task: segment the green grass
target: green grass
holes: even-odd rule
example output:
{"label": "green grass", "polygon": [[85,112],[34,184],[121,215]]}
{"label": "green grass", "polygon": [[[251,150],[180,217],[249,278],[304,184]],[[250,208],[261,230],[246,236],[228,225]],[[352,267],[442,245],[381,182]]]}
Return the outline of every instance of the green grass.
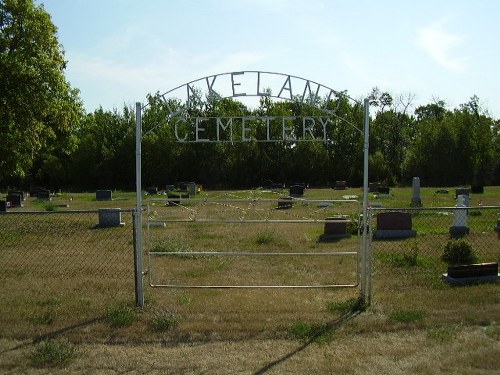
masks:
{"label": "green grass", "polygon": [[392,312],[389,316],[390,319],[397,322],[405,323],[409,323],[416,322],[421,320],[425,317],[426,313],[424,311],[420,310],[397,310]]}

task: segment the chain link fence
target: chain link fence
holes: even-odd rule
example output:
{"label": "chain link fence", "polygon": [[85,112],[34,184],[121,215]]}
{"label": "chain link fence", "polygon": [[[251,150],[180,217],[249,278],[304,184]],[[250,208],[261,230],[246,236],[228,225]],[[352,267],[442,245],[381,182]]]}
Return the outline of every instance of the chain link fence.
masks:
{"label": "chain link fence", "polygon": [[377,275],[391,273],[396,269],[406,268],[413,270],[407,272],[418,272],[422,270],[436,269],[442,273],[446,273],[447,263],[442,259],[446,245],[460,240],[467,242],[471,246],[476,262],[498,262],[500,258],[500,232],[498,232],[498,221],[500,217],[500,206],[483,207],[479,206],[464,208],[412,208],[408,209],[400,208],[371,208],[371,222],[373,267],[374,283],[377,284]]}
{"label": "chain link fence", "polygon": [[112,225],[100,210],[76,211],[10,212],[0,213],[0,287],[2,291],[0,298],[0,314],[4,323],[0,327],[0,335],[29,335],[63,327],[78,321],[95,318],[103,313],[107,307],[119,301],[133,301],[134,293],[134,265],[133,214],[131,210],[112,209],[111,214],[120,221]]}

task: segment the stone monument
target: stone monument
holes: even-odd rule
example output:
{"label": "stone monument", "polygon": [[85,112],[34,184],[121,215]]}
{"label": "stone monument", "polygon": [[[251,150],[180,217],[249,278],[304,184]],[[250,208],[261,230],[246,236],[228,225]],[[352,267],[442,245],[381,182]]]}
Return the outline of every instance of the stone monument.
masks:
{"label": "stone monument", "polygon": [[412,186],[412,196],[410,206],[413,207],[422,207],[422,203],[420,195],[420,181],[419,177],[413,177]]}
{"label": "stone monument", "polygon": [[467,234],[469,234],[469,228],[467,224],[467,212],[466,195],[457,195],[457,201],[456,210],[454,210],[453,224],[449,229],[450,236],[453,238],[458,238],[462,237]]}

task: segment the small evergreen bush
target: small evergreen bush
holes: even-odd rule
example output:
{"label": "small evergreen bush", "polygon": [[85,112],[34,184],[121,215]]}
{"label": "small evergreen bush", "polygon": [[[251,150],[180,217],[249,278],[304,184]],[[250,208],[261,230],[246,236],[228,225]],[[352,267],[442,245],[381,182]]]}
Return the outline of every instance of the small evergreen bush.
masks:
{"label": "small evergreen bush", "polygon": [[477,257],[470,243],[463,239],[459,239],[455,240],[451,240],[446,243],[442,257],[442,260],[450,264],[469,264],[473,263],[477,261]]}

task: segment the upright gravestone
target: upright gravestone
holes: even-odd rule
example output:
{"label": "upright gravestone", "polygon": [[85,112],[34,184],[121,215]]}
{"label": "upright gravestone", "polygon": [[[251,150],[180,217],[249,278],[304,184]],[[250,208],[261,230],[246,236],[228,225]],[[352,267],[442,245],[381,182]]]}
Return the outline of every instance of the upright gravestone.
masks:
{"label": "upright gravestone", "polygon": [[324,228],[324,233],[320,236],[320,240],[323,241],[337,240],[350,237],[352,235],[348,231],[348,225],[351,221],[345,217],[331,217],[325,219]]}
{"label": "upright gravestone", "polygon": [[458,238],[462,237],[467,234],[469,234],[469,228],[467,224],[467,214],[466,195],[458,195],[456,209],[454,210],[453,223],[449,230],[450,236],[453,238]]}
{"label": "upright gravestone", "polygon": [[17,194],[8,194],[6,197],[6,202],[8,202],[10,203],[10,207],[14,208],[18,207],[22,207],[22,200],[21,195]]}
{"label": "upright gravestone", "polygon": [[158,194],[158,190],[157,187],[151,187],[147,189],[148,196],[149,195],[156,195]]}
{"label": "upright gravestone", "polygon": [[36,193],[36,198],[40,200],[47,200],[51,201],[50,192],[49,190],[38,190]]}
{"label": "upright gravestone", "polygon": [[8,192],[9,196],[11,194],[16,194],[20,195],[21,199],[21,201],[25,201],[25,199],[24,192],[22,191],[10,191]]}
{"label": "upright gravestone", "polygon": [[412,186],[412,196],[410,206],[413,207],[422,207],[422,203],[420,195],[420,181],[419,177],[413,177]]}
{"label": "upright gravestone", "polygon": [[463,195],[465,196],[466,201],[465,201],[467,206],[470,194],[470,189],[465,187],[455,188],[455,199],[458,199],[458,196]]}
{"label": "upright gravestone", "polygon": [[304,195],[304,191],[305,189],[303,185],[299,184],[295,184],[295,185],[290,186],[289,190],[290,194],[290,196],[295,197],[300,197]]}
{"label": "upright gravestone", "polygon": [[189,196],[195,196],[197,191],[197,187],[195,182],[189,182],[187,183],[186,184],[186,188],[189,194]]}
{"label": "upright gravestone", "polygon": [[98,210],[99,220],[99,227],[119,227],[126,225],[121,220],[121,208],[107,208]]}
{"label": "upright gravestone", "polygon": [[111,201],[112,199],[112,191],[110,190],[97,190],[96,193],[96,200],[99,201]]}
{"label": "upright gravestone", "polygon": [[374,238],[383,239],[401,239],[413,237],[417,235],[416,231],[412,229],[412,217],[410,213],[400,212],[384,212],[377,214],[377,228],[373,233]]}
{"label": "upright gravestone", "polygon": [[7,202],[4,200],[0,200],[0,212],[6,212],[7,210]]}
{"label": "upright gravestone", "polygon": [[335,186],[335,190],[345,190],[347,189],[347,185],[346,181],[336,181]]}

